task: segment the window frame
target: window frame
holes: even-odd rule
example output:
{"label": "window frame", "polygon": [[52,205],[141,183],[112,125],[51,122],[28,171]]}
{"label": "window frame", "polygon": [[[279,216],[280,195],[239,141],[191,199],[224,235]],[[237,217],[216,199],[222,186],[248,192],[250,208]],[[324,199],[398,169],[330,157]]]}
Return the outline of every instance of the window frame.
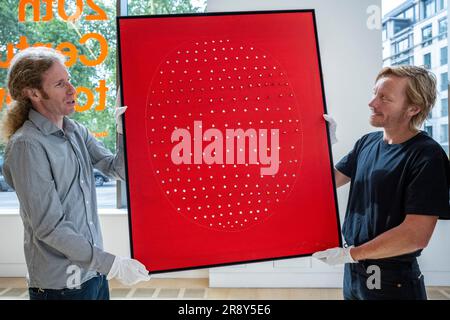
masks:
{"label": "window frame", "polygon": [[[432,44],[433,40],[433,36],[432,25],[431,23],[427,25],[423,27],[422,27],[421,31],[422,43],[422,47],[425,47]],[[430,33],[428,37],[426,39],[424,36],[424,31],[429,29],[430,31]]]}
{"label": "window frame", "polygon": [[[427,19],[433,16],[437,11],[437,5],[436,0],[423,0],[422,3],[422,19]],[[431,10],[429,14],[427,16],[427,11],[428,5],[432,5],[428,8],[431,8]]]}
{"label": "window frame", "polygon": [[[440,74],[440,90],[438,91],[442,92],[448,90],[448,72],[443,72],[441,73]],[[443,80],[447,79],[446,80],[446,81]]]}
{"label": "window frame", "polygon": [[[432,59],[431,52],[430,52],[423,54],[423,64],[426,69],[431,69],[432,67]],[[426,63],[426,57],[429,57],[429,64]]]}
{"label": "window frame", "polygon": [[[448,20],[447,16],[443,18],[438,20],[438,39],[441,40],[445,39],[447,38],[448,30]],[[446,28],[445,27],[445,32],[444,30],[443,32],[444,28],[441,28],[442,24],[445,24]]]}
{"label": "window frame", "polygon": [[448,46],[445,46],[440,48],[440,66],[444,66],[448,64]]}

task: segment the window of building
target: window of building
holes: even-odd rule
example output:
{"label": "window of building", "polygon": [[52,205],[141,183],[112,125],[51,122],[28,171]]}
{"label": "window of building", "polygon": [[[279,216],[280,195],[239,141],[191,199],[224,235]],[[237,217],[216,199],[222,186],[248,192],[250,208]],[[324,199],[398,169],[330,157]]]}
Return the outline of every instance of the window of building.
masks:
{"label": "window of building", "polygon": [[447,34],[448,22],[447,17],[444,18],[439,20],[438,25],[439,23],[439,40],[447,39]]}
{"label": "window of building", "polygon": [[414,65],[414,58],[415,57],[411,56],[404,59],[400,59],[396,61],[391,63],[391,65]]}
{"label": "window of building", "polygon": [[416,18],[415,20],[415,7],[413,6],[411,7],[404,12],[404,18],[409,19],[412,21],[410,22],[415,22]]}
{"label": "window of building", "polygon": [[400,53],[409,49],[410,48],[410,44],[409,37],[407,37],[397,42],[397,44],[396,53]]}
{"label": "window of building", "polygon": [[383,41],[387,40],[387,24],[385,23],[383,24],[382,33],[382,39]]}
{"label": "window of building", "polygon": [[422,3],[423,13],[422,15],[423,19],[426,19],[430,17],[435,14],[436,10],[436,1],[434,0],[423,0]]}
{"label": "window of building", "polygon": [[433,126],[431,125],[425,125],[424,129],[430,137],[433,137]]}
{"label": "window of building", "polygon": [[422,46],[424,47],[432,44],[432,26],[431,24],[427,26],[423,28],[422,29]]}
{"label": "window of building", "polygon": [[411,26],[412,22],[408,20],[402,19],[396,19],[398,20],[393,20],[393,27],[394,35],[403,31]]}
{"label": "window of building", "polygon": [[425,68],[430,69],[431,69],[432,66],[431,61],[431,53],[428,53],[424,55],[423,62],[424,60],[423,64]]}
{"label": "window of building", "polygon": [[443,143],[447,143],[449,142],[448,137],[448,124],[442,124],[440,127],[440,142]]}
{"label": "window of building", "polygon": [[441,78],[440,76],[441,82],[440,91],[446,91],[448,88],[448,74],[446,71],[445,73],[441,73]]}
{"label": "window of building", "polygon": [[438,0],[438,11],[442,10],[447,8],[447,0]]}
{"label": "window of building", "polygon": [[441,100],[441,116],[444,117],[448,117],[448,107],[449,109],[448,102],[448,98],[444,98],[442,99]]}
{"label": "window of building", "polygon": [[447,17],[446,17],[438,21],[439,27],[439,40],[447,39],[447,30],[448,24]]}
{"label": "window of building", "polygon": [[440,49],[440,65],[442,66],[447,64],[448,62],[448,48],[447,46]]}

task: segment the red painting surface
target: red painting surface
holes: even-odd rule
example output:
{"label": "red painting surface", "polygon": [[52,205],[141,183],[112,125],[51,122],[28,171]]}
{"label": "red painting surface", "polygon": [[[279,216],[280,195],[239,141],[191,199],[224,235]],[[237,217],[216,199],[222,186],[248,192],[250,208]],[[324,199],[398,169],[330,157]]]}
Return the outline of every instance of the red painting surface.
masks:
{"label": "red painting surface", "polygon": [[128,180],[128,198],[132,254],[152,271],[157,272],[306,255],[323,249],[340,245],[340,233],[326,125],[322,117],[325,107],[313,11],[284,12],[119,18],[121,74],[123,104],[129,106],[125,115],[125,132]]}

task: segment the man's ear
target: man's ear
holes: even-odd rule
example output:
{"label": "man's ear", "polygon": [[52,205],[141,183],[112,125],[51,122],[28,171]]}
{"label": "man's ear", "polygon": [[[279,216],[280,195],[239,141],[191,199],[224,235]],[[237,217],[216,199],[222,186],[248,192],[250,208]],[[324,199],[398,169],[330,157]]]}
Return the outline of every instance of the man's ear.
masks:
{"label": "man's ear", "polygon": [[23,92],[31,101],[36,101],[41,99],[41,95],[39,91],[40,90],[38,90],[34,88],[25,88],[24,87]]}
{"label": "man's ear", "polygon": [[419,106],[415,105],[410,105],[408,108],[408,114],[412,117],[418,114],[419,112],[420,114],[421,108]]}

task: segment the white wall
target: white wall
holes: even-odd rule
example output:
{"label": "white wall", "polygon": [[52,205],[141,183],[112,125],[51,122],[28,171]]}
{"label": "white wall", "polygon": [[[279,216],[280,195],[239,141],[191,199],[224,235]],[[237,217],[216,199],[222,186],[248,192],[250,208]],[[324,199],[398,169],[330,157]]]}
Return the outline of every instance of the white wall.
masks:
{"label": "white wall", "polygon": [[[2,209],[0,204],[0,277],[24,277],[27,273],[23,248],[23,225],[17,208],[15,209]],[[127,210],[107,209],[100,209],[99,214],[103,237],[105,250],[115,255],[126,256],[130,256],[130,253]],[[168,273],[163,273],[152,276],[156,278],[208,278],[208,269]]]}

